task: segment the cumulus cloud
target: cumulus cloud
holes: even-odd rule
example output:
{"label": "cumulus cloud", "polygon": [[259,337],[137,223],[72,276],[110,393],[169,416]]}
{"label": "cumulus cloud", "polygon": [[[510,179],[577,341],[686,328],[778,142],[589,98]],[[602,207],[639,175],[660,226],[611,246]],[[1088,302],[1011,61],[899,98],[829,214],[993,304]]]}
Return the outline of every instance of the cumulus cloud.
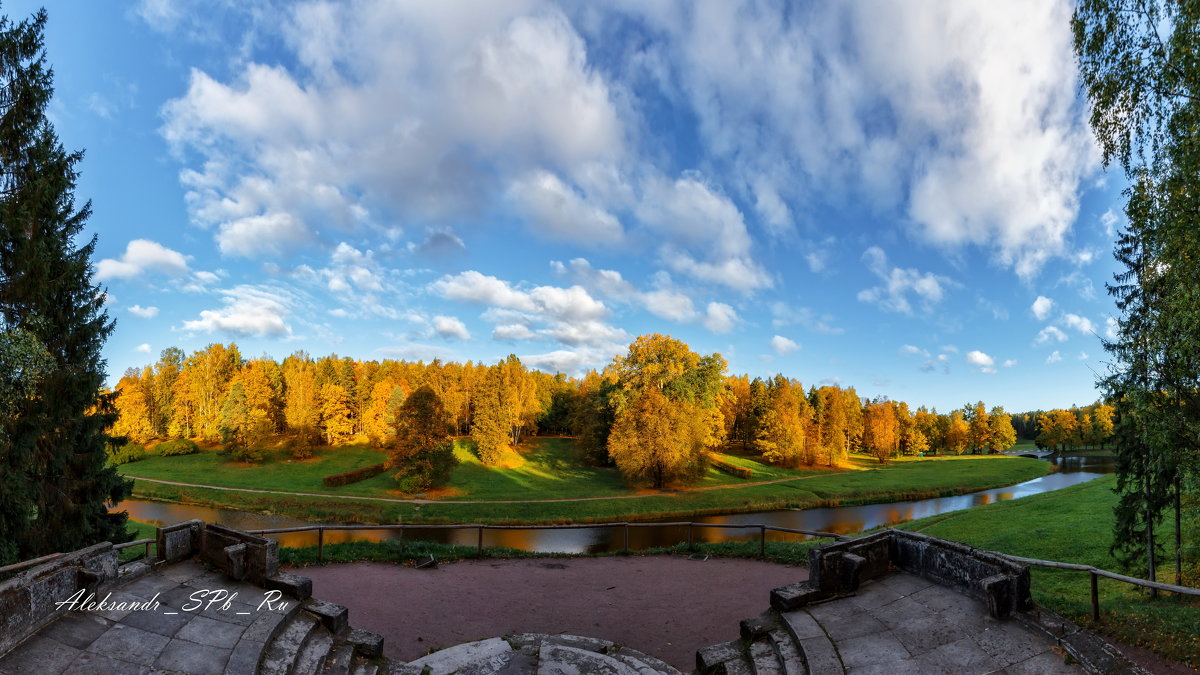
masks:
{"label": "cumulus cloud", "polygon": [[496,326],[492,332],[492,339],[500,341],[533,340],[538,338],[538,335],[528,328],[525,324],[505,324]]}
{"label": "cumulus cloud", "polygon": [[1063,324],[1069,328],[1076,330],[1084,334],[1091,334],[1095,333],[1095,327],[1093,323],[1090,319],[1072,313],[1068,313],[1063,316],[1062,320]]}
{"label": "cumulus cloud", "polygon": [[455,317],[436,315],[432,321],[433,328],[437,335],[443,338],[466,340],[470,338],[470,334],[462,321]]}
{"label": "cumulus cloud", "polygon": [[583,197],[552,173],[539,169],[513,182],[508,192],[535,231],[546,236],[585,245],[616,244],[623,240],[623,229],[618,219],[606,210],[586,201]]}
{"label": "cumulus cloud", "polygon": [[770,346],[772,350],[781,355],[789,353],[798,350],[800,347],[796,342],[784,336],[774,335],[770,342]]}
{"label": "cumulus cloud", "polygon": [[[364,3],[337,5],[308,3],[259,10],[282,38],[291,68],[243,60],[228,80],[194,69],[186,93],[164,106],[162,134],[179,157],[197,160],[182,174],[191,220],[200,227],[214,228],[222,253],[241,256],[282,256],[327,231],[370,231],[396,219],[449,224],[492,207],[494,195],[512,185],[514,199],[529,211],[535,231],[564,235],[566,219],[583,217],[592,235],[614,238],[620,225],[578,191],[542,167],[579,167],[590,162],[611,163],[624,154],[625,130],[607,80],[589,64],[586,45],[567,18],[553,7],[534,11],[520,3],[489,3],[486,8]],[[163,17],[164,12],[145,10],[143,16]]]}
{"label": "cumulus cloud", "polygon": [[134,239],[129,242],[124,253],[117,259],[102,259],[96,265],[96,281],[102,281],[113,279],[130,279],[138,276],[147,271],[153,271],[172,276],[184,275],[188,270],[187,257],[154,241],[143,239]]}
{"label": "cumulus cloud", "polygon": [[148,353],[152,350],[148,343],[144,343],[139,345],[134,350],[141,353]]}
{"label": "cumulus cloud", "polygon": [[900,348],[899,353],[906,356],[917,356],[928,359],[932,356],[928,351],[915,346],[906,344]]}
{"label": "cumulus cloud", "polygon": [[672,290],[659,289],[642,294],[642,301],[646,310],[658,317],[680,322],[688,322],[694,320],[698,314],[690,297],[683,293]]}
{"label": "cumulus cloud", "polygon": [[861,301],[875,304],[882,309],[912,316],[914,312],[910,296],[914,296],[916,301],[924,312],[928,312],[943,299],[946,287],[951,286],[954,282],[944,277],[930,273],[922,273],[915,269],[894,267],[889,266],[886,254],[880,247],[872,246],[864,252],[863,259],[868,269],[877,277],[884,282],[883,285],[863,290],[858,293],[857,298]]}
{"label": "cumulus cloud", "polygon": [[159,308],[154,306],[146,307],[142,307],[139,305],[133,305],[128,308],[128,311],[136,316],[149,319],[157,316],[159,312]]}
{"label": "cumulus cloud", "polygon": [[290,315],[294,300],[286,291],[262,286],[242,285],[220,292],[224,297],[224,305],[221,309],[202,310],[198,319],[183,322],[183,330],[191,332],[224,333],[241,337],[282,337],[292,334],[292,329],[285,320]]}
{"label": "cumulus cloud", "polygon": [[1017,365],[1017,361],[1013,359],[1008,359],[1003,362],[1002,367],[1009,368],[1013,367]]}
{"label": "cumulus cloud", "polygon": [[739,319],[734,309],[728,304],[716,302],[710,302],[707,307],[702,323],[709,330],[714,333],[728,333],[732,329]]}
{"label": "cumulus cloud", "polygon": [[1055,326],[1047,326],[1040,331],[1035,339],[1035,344],[1044,344],[1052,341],[1059,342],[1067,341],[1068,335]]}
{"label": "cumulus cloud", "polygon": [[967,363],[977,368],[982,373],[992,374],[996,373],[995,362],[994,358],[983,352],[977,350],[973,350],[967,353],[966,358]]}
{"label": "cumulus cloud", "polygon": [[1053,300],[1039,295],[1033,303],[1030,309],[1038,320],[1044,320],[1049,316],[1054,304]]}
{"label": "cumulus cloud", "polygon": [[619,271],[614,270],[594,268],[586,258],[573,258],[566,265],[559,261],[551,261],[551,267],[556,273],[565,276],[588,289],[602,296],[622,300],[627,299],[636,294],[636,289],[631,283],[625,280]]}
{"label": "cumulus cloud", "polygon": [[1062,357],[1060,351],[1054,350],[1047,358],[1045,362],[1046,364],[1050,364],[1055,363],[1061,361]]}

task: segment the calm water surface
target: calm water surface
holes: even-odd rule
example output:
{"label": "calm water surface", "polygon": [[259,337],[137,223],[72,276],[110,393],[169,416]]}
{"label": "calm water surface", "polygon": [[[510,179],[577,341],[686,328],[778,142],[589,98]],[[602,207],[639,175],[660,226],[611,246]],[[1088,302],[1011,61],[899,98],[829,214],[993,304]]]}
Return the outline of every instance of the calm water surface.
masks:
{"label": "calm water surface", "polygon": [[[1057,467],[1054,472],[1042,477],[1007,487],[981,491],[960,496],[857,506],[743,513],[695,518],[695,522],[765,525],[848,534],[873,528],[1055,490],[1091,480],[1114,471],[1113,459],[1106,457],[1067,457],[1048,460]],[[573,530],[489,530],[484,533],[484,544],[539,552],[590,553],[619,550],[624,546],[623,527]],[[160,525],[196,518],[246,530],[283,528],[315,524],[301,519],[199,506],[128,500],[120,504],[135,520]],[[366,530],[350,533],[325,532],[325,543],[356,540],[371,541],[404,538],[474,546],[477,542],[476,530],[411,530],[403,532]],[[687,528],[630,528],[630,547],[636,549],[673,545],[687,539]],[[758,530],[748,529],[695,528],[695,540],[709,542],[757,540]],[[316,532],[274,535],[285,546],[316,545]],[[770,540],[798,540],[806,537],[781,533],[767,533]]]}

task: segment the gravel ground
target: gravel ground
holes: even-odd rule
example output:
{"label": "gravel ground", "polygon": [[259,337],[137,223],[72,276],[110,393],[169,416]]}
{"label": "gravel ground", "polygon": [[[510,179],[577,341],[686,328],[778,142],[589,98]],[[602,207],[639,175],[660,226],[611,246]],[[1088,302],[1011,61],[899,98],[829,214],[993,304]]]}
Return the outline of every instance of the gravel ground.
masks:
{"label": "gravel ground", "polygon": [[711,559],[701,562],[677,556],[467,561],[446,564],[428,571],[381,563],[340,564],[296,570],[312,579],[314,597],[349,607],[351,625],[384,635],[386,655],[408,661],[433,650],[464,642],[522,632],[577,634],[610,640],[664,660],[686,672],[694,668],[697,648],[739,637],[739,621],[768,610],[770,589],[808,578],[804,568],[740,559]]}

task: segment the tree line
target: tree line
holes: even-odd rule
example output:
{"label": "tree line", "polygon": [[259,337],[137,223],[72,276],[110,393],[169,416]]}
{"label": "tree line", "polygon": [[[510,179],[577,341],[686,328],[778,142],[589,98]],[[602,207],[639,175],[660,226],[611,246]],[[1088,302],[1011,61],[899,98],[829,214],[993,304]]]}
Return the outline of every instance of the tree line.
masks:
{"label": "tree line", "polygon": [[865,400],[851,387],[804,385],[780,374],[767,379],[727,374],[727,364],[719,354],[701,356],[680,340],[656,334],[641,337],[604,369],[575,378],[528,369],[515,355],[494,364],[391,360],[363,361],[332,355],[315,358],[300,350],[278,362],[269,357],[243,358],[236,344],[212,344],[189,355],[174,346],[163,350],[157,362],[127,371],[115,386],[118,417],[112,431],[137,443],[176,438],[223,441],[237,459],[257,461],[267,440],[281,436],[297,458],[309,457],[317,445],[338,445],[357,438],[386,449],[405,443],[401,411],[417,390],[427,389],[432,401],[422,409],[434,410],[446,435],[469,435],[483,464],[498,466],[526,434],[574,434],[589,464],[616,466],[631,484],[660,486],[697,479],[707,466],[707,454],[730,444],[769,463],[789,467],[839,465],[853,452],[866,453],[882,461],[905,455],[1001,452],[1016,443],[1015,416],[979,401],[947,414],[880,397]]}

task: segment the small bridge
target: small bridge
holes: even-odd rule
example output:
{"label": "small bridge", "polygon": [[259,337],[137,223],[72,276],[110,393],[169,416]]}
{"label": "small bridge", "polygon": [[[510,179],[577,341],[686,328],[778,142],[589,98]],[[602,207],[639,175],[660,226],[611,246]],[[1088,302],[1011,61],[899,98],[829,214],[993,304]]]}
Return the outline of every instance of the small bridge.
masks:
{"label": "small bridge", "polygon": [[1039,450],[1036,449],[1032,450],[1010,451],[1003,453],[1010,456],[1025,457],[1039,459],[1046,459],[1056,454],[1051,450]]}

